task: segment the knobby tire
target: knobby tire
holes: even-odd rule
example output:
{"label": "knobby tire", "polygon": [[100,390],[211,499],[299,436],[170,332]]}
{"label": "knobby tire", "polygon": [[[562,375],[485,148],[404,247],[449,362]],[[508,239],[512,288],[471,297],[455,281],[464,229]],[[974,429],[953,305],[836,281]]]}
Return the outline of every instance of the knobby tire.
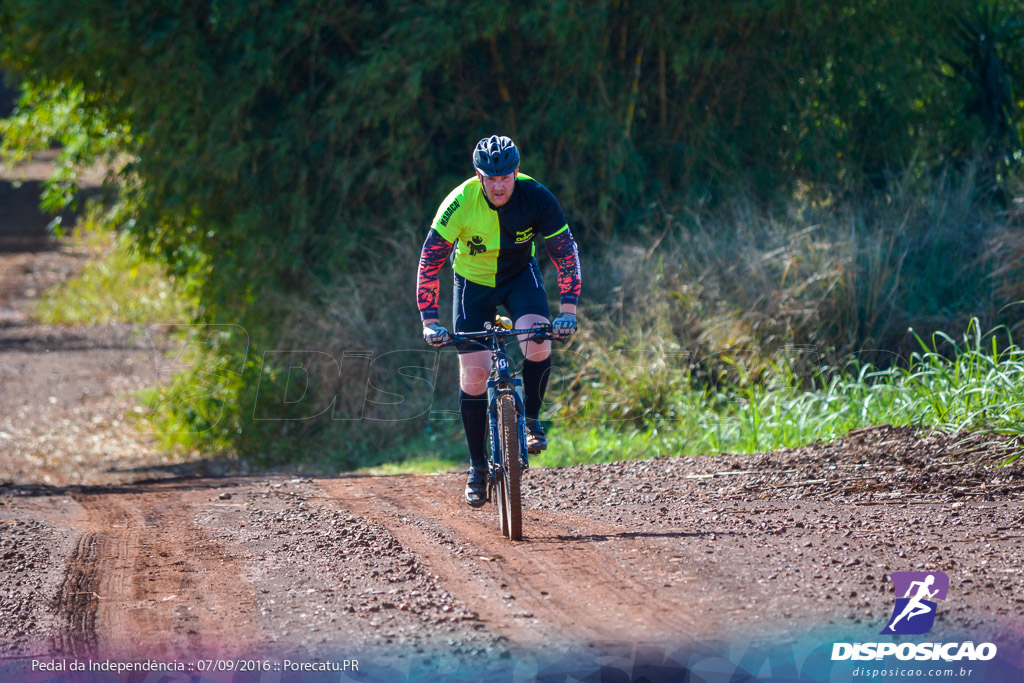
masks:
{"label": "knobby tire", "polygon": [[495,479],[494,488],[496,498],[495,502],[498,508],[499,514],[499,525],[502,536],[507,537],[509,528],[507,510],[507,488],[503,477]]}
{"label": "knobby tire", "polygon": [[503,458],[504,475],[498,482],[499,519],[502,535],[514,541],[522,540],[522,520],[520,470],[520,442],[518,428],[518,418],[514,396],[506,394],[498,397],[498,413],[500,446]]}

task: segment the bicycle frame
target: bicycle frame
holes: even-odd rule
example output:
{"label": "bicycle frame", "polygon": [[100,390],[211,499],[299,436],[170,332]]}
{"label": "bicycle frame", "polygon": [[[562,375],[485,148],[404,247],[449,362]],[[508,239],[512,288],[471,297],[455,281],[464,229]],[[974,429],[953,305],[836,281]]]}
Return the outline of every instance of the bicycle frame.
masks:
{"label": "bicycle frame", "polygon": [[549,323],[529,329],[505,329],[495,326],[482,332],[462,333],[452,333],[452,344],[476,344],[491,352],[491,369],[487,383],[489,428],[491,440],[491,461],[489,469],[490,480],[503,474],[504,463],[500,445],[497,409],[499,396],[511,394],[515,401],[517,417],[521,463],[524,469],[529,467],[526,444],[525,409],[523,393],[522,379],[512,373],[506,345],[508,338],[526,336],[526,341],[562,341],[550,335],[551,327]]}
{"label": "bicycle frame", "polygon": [[522,378],[511,374],[510,364],[505,346],[506,337],[495,337],[492,349],[491,374],[487,383],[489,424],[490,428],[492,452],[491,471],[495,477],[503,475],[504,456],[499,445],[499,424],[497,410],[499,396],[511,393],[515,402],[517,418],[517,428],[521,466],[525,471],[529,466],[526,444],[525,409],[523,394]]}

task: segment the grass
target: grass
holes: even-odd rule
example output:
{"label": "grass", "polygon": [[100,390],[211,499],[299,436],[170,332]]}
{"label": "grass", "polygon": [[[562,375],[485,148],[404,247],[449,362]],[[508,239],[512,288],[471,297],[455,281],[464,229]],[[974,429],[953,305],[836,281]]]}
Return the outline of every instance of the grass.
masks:
{"label": "grass", "polygon": [[[653,457],[757,452],[840,438],[853,429],[877,424],[908,425],[951,432],[974,429],[1024,436],[1024,357],[1009,327],[981,334],[1014,311],[1009,304],[1024,298],[1020,266],[1024,249],[1013,215],[994,215],[954,186],[920,189],[897,186],[879,201],[848,208],[795,202],[788,212],[773,215],[739,202],[732,213],[678,212],[663,229],[649,226],[649,239],[581,249],[585,281],[580,333],[570,347],[557,351],[548,405],[552,446],[535,464],[551,466]],[[420,339],[414,311],[395,283],[407,282],[418,258],[419,236],[408,235],[367,247],[365,272],[347,273],[317,285],[316,305],[307,299],[284,302],[289,316],[252,333],[244,366],[226,365],[233,357],[206,340],[191,374],[150,392],[148,404],[160,408],[144,418],[176,448],[236,449],[263,465],[300,461],[326,470],[401,473],[464,467],[465,447],[459,423],[400,417],[427,408],[455,409],[458,379],[454,355],[442,355],[437,363]],[[102,227],[102,216],[90,213],[78,238],[104,255],[77,278],[45,296],[37,312],[42,321],[63,323],[188,321],[190,306],[158,268],[137,255],[128,242]],[[311,405],[326,405],[334,395],[340,416],[385,410],[387,419],[250,421],[257,411],[282,409],[283,390],[256,392],[256,383],[283,374],[294,361],[309,373]],[[267,367],[263,350],[300,349],[280,367]],[[967,330],[957,341],[935,329]],[[449,279],[443,278],[442,300],[450,301]],[[547,267],[549,295],[557,291]],[[368,370],[360,353],[374,361]]]}
{"label": "grass", "polygon": [[464,470],[466,465],[455,458],[423,457],[414,457],[407,460],[385,463],[374,467],[362,468],[356,472],[374,475],[385,475],[383,476],[410,474],[432,474],[449,471],[455,469]]}
{"label": "grass", "polygon": [[190,303],[177,289],[173,280],[166,276],[159,265],[143,257],[135,250],[127,236],[116,232],[104,224],[104,216],[95,208],[91,208],[79,222],[70,238],[72,246],[95,254],[78,276],[43,294],[35,306],[34,316],[38,321],[49,324],[75,325],[180,323],[190,321]]}
{"label": "grass", "polygon": [[[1024,248],[1010,217],[974,199],[971,182],[952,175],[916,179],[910,174],[883,194],[848,203],[796,197],[786,210],[770,210],[739,198],[729,207],[658,212],[639,218],[638,237],[580,246],[585,281],[580,334],[572,346],[555,353],[560,375],[549,392],[553,447],[537,464],[565,464],[658,456],[761,451],[837,438],[855,428],[883,422],[943,429],[1013,427],[994,405],[971,412],[988,395],[997,403],[1010,399],[992,387],[944,390],[941,372],[964,375],[941,364],[948,358],[966,369],[981,351],[954,357],[946,340],[926,353],[906,330],[912,325],[927,336],[940,329],[963,330],[974,314],[988,328],[1007,321],[1006,304],[1024,297],[1017,266]],[[466,455],[458,422],[439,425],[420,415],[420,405],[455,408],[458,378],[453,355],[444,353],[437,365],[420,339],[414,310],[398,283],[410,281],[423,235],[409,229],[363,245],[362,268],[317,283],[314,297],[304,295],[277,307],[288,314],[265,331],[252,330],[250,362],[260,363],[265,349],[297,349],[294,360],[280,358],[277,367],[254,367],[242,384],[188,405],[178,419],[204,429],[223,413],[233,415],[202,433],[197,448],[232,445],[268,464],[295,459],[342,471],[371,467],[403,472],[461,462]],[[256,396],[254,378],[281,379],[289,364],[301,364],[320,394],[307,394],[311,407],[337,401],[334,413],[366,419],[250,422],[254,410],[293,408],[292,416],[314,413],[297,403],[282,405],[283,387]],[[443,276],[441,300],[450,301],[449,278]],[[552,269],[546,267],[548,293],[556,294]],[[1007,372],[1013,358],[999,358],[996,363]],[[370,419],[368,409],[390,421]],[[369,370],[359,356],[374,359]]]}
{"label": "grass", "polygon": [[[659,403],[672,402],[679,408],[670,419],[633,417],[615,421],[603,419],[602,411],[610,404],[639,416],[650,416],[652,406],[644,404],[645,394],[616,393],[617,404],[600,401],[574,415],[555,415],[549,430],[551,445],[543,455],[532,458],[533,467],[557,467],[669,456],[696,456],[723,453],[755,453],[834,440],[855,429],[881,424],[915,427],[953,433],[973,430],[1024,437],[1024,351],[1005,328],[982,335],[975,321],[959,341],[940,333],[927,341],[917,338],[921,351],[912,354],[905,365],[881,369],[851,361],[844,368],[822,367],[816,378],[819,386],[805,390],[796,376],[778,367],[768,382],[745,386],[729,385],[714,391],[677,383],[672,397],[658,396]],[[367,468],[368,473],[383,474],[434,472],[461,466],[461,441],[422,437],[413,451],[447,449],[454,457],[420,456]],[[620,385],[635,387],[649,386],[648,378],[619,376]]]}
{"label": "grass", "polygon": [[[382,475],[431,474],[452,471],[464,471],[468,466],[468,460],[465,455],[465,438],[461,432],[449,428],[424,432],[395,447],[374,448],[359,444],[348,445],[325,451],[311,464],[317,469],[325,471],[336,471],[340,469],[351,469],[360,474]],[[353,461],[363,464],[353,465]],[[354,455],[353,450],[360,451]]]}
{"label": "grass", "polygon": [[[869,364],[848,363],[846,367],[824,367],[816,376],[816,386],[806,390],[795,375],[777,367],[773,375],[755,384],[733,384],[714,391],[677,383],[671,401],[682,408],[672,419],[655,418],[644,425],[640,416],[617,423],[601,423],[599,410],[583,410],[582,419],[559,420],[552,431],[553,445],[538,466],[555,466],[663,456],[702,455],[726,452],[754,453],[838,439],[854,429],[881,424],[932,429],[948,433],[979,431],[1024,437],[1024,352],[1006,328],[982,335],[975,320],[959,342],[946,334],[936,334],[926,342],[917,336],[921,350],[911,355],[906,363],[880,370]],[[651,414],[644,394],[637,394],[630,412],[639,416]],[[620,386],[644,386],[636,377],[619,377]]]}
{"label": "grass", "polygon": [[[926,341],[916,337],[921,348],[903,364],[881,369],[851,361],[844,367],[824,367],[816,376],[816,385],[808,390],[784,367],[776,367],[771,376],[754,385],[725,385],[714,391],[684,382],[675,383],[672,396],[657,395],[658,404],[673,403],[678,409],[670,416],[650,417],[653,407],[644,402],[655,394],[615,392],[616,404],[601,399],[570,415],[554,415],[549,428],[550,449],[530,460],[535,467],[555,467],[670,456],[696,456],[723,453],[755,453],[838,439],[855,429],[881,424],[915,427],[953,433],[971,430],[1024,437],[1024,351],[1005,328],[982,335],[975,321],[959,341],[940,333]],[[375,465],[364,471],[383,474],[436,472],[463,466],[464,447],[459,437],[421,436],[409,450],[436,455],[419,455],[403,461]],[[619,387],[651,387],[650,374],[618,377]],[[611,421],[604,412],[607,407],[635,417]],[[438,451],[453,453],[452,457],[437,457]],[[387,460],[395,454],[380,453],[377,457]]]}

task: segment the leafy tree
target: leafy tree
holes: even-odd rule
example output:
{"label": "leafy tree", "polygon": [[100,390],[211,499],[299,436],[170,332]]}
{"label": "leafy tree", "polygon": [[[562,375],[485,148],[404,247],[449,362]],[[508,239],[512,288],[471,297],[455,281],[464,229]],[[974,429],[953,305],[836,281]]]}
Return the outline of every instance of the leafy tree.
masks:
{"label": "leafy tree", "polygon": [[[584,241],[634,235],[647,213],[695,202],[712,205],[740,189],[769,202],[789,195],[798,183],[834,194],[871,192],[890,174],[914,164],[925,170],[980,151],[989,160],[991,184],[1020,162],[1021,104],[1015,90],[1022,57],[1019,31],[1022,9],[1012,0],[947,0],[940,11],[924,0],[868,0],[822,3],[799,0],[727,0],[711,3],[621,0],[538,0],[496,5],[443,0],[342,3],[319,0],[74,0],[0,0],[0,65],[21,79],[26,95],[4,132],[7,153],[62,143],[68,163],[53,202],[69,199],[73,163],[115,153],[131,160],[120,171],[130,230],[138,246],[196,284],[202,322],[239,325],[260,348],[277,344],[296,301],[319,305],[322,293],[339,276],[367,268],[367,255],[386,251],[392,235],[414,240],[449,187],[469,174],[469,150],[476,139],[497,131],[511,134],[524,150],[524,169],[556,190]],[[236,413],[219,434],[233,440],[263,438],[244,417],[263,370],[250,361],[239,380],[226,381]]]}

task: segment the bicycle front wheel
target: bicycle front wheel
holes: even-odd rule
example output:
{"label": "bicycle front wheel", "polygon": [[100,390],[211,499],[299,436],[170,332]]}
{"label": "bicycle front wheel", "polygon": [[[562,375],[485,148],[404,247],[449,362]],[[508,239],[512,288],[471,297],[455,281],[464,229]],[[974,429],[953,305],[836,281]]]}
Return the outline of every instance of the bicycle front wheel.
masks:
{"label": "bicycle front wheel", "polygon": [[512,540],[519,541],[522,537],[522,519],[521,496],[520,441],[518,427],[518,418],[515,401],[512,395],[506,394],[498,397],[498,411],[500,447],[502,458],[503,475],[498,484],[499,519],[502,535]]}

